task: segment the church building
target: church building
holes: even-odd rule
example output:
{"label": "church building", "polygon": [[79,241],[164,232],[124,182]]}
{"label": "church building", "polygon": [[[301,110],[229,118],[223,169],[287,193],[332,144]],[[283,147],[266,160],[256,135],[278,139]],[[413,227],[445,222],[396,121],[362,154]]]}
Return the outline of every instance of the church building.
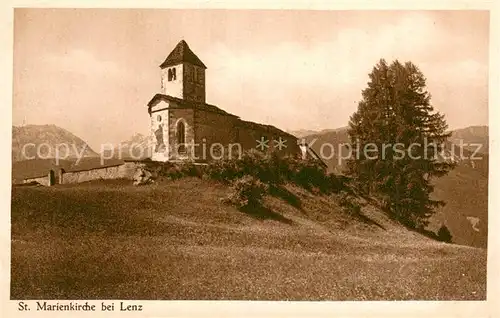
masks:
{"label": "church building", "polygon": [[299,155],[304,150],[298,145],[296,137],[273,126],[241,120],[238,116],[227,112],[217,106],[206,103],[206,66],[193,52],[183,39],[177,45],[160,66],[161,72],[161,90],[147,104],[150,117],[150,128],[154,146],[151,160],[157,161],[167,161],[190,160],[198,162],[205,162],[212,159],[220,159],[223,155],[237,157],[239,152],[251,149],[255,149],[263,151],[278,151],[279,153]]}

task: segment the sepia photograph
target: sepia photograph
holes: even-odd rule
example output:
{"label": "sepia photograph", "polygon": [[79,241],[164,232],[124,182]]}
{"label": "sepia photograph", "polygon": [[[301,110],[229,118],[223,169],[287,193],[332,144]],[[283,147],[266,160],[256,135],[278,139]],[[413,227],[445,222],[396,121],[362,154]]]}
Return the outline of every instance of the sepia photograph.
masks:
{"label": "sepia photograph", "polygon": [[13,60],[10,219],[10,299],[19,303],[19,311],[60,311],[85,310],[85,300],[110,300],[108,311],[142,311],[142,305],[130,305],[126,300],[251,300],[262,301],[487,300],[489,142],[490,11],[484,10],[341,10],[118,8],[23,8],[13,9]]}

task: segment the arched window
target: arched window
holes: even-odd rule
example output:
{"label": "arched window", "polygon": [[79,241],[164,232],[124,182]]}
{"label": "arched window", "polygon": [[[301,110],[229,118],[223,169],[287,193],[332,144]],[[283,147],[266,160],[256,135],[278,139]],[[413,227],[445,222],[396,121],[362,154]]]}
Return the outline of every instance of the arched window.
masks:
{"label": "arched window", "polygon": [[178,152],[180,153],[184,153],[186,152],[185,141],[185,125],[183,121],[182,120],[177,123],[177,138]]}

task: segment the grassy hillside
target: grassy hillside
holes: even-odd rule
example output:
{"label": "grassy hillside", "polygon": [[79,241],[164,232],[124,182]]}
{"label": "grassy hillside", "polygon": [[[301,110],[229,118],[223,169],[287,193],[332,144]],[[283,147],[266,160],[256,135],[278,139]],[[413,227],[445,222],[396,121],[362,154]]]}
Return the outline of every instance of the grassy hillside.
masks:
{"label": "grassy hillside", "polygon": [[339,207],[336,196],[315,195],[290,185],[284,191],[265,198],[264,208],[242,212],[220,201],[229,191],[225,185],[195,178],[185,178],[175,181],[164,181],[136,188],[126,181],[95,182],[76,185],[60,185],[53,187],[14,187],[12,193],[12,242],[11,295],[12,299],[220,299],[303,300],[425,299],[486,299],[486,250],[437,242],[402,227],[389,220],[375,207],[369,204],[362,209],[363,217],[350,216]]}

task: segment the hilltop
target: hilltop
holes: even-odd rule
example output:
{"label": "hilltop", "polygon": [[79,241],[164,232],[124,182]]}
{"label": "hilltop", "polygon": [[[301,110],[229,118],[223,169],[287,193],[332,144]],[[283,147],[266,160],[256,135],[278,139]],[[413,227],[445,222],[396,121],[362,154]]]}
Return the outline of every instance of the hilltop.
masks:
{"label": "hilltop", "polygon": [[221,299],[290,300],[377,300],[404,299],[409,300],[486,299],[486,250],[439,242],[405,228],[391,220],[373,203],[366,201],[358,217],[340,208],[336,195],[319,195],[287,183],[284,191],[275,195],[266,195],[263,208],[243,212],[221,201],[227,194],[228,186],[214,181],[186,177],[174,181],[162,180],[150,185],[135,188],[129,181],[118,180],[49,187],[14,187],[12,194],[12,272],[11,299]]}

